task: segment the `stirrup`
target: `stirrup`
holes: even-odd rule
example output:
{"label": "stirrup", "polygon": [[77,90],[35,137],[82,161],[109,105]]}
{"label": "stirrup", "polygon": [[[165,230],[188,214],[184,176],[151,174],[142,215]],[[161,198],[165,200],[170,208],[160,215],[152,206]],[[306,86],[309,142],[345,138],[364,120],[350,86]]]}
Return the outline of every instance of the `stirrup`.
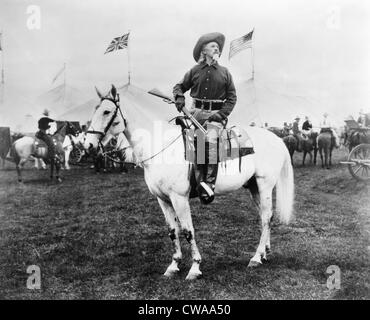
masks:
{"label": "stirrup", "polygon": [[201,183],[200,181],[200,184],[205,191],[207,192],[208,196],[212,197],[213,195],[214,197],[214,192],[210,186],[209,188],[209,184],[208,186],[203,180]]}
{"label": "stirrup", "polygon": [[199,197],[200,199],[203,204],[207,204],[211,203],[214,199],[214,193],[212,189],[204,182],[202,182],[204,181],[200,182],[199,187],[201,190],[200,192],[198,189]]}

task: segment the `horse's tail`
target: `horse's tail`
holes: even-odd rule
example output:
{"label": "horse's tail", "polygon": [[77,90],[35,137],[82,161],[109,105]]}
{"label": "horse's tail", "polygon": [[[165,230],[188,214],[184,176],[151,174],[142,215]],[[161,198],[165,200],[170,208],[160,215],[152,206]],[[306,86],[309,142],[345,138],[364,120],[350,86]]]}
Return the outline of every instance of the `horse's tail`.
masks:
{"label": "horse's tail", "polygon": [[280,221],[284,223],[288,224],[291,218],[293,213],[294,195],[294,177],[293,170],[289,153],[288,153],[286,149],[284,163],[279,176],[276,187],[276,206]]}

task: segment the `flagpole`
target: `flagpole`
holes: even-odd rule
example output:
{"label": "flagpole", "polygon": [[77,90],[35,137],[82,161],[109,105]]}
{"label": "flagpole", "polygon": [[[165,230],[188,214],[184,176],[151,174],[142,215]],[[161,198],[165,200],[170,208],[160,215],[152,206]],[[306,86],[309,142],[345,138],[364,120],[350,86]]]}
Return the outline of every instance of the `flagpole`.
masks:
{"label": "flagpole", "polygon": [[127,46],[128,52],[127,57],[128,55],[128,83],[130,86],[131,79],[131,75],[130,58],[130,44],[129,46],[130,38],[130,34],[131,30],[129,30],[128,33]]}
{"label": "flagpole", "polygon": [[66,84],[66,63],[64,63],[64,87]]}
{"label": "flagpole", "polygon": [[1,37],[0,37],[1,55],[2,64],[1,71],[1,92],[0,103],[3,103],[4,101],[4,83],[5,85],[4,76],[4,56],[3,35],[3,31],[2,29],[0,33]]}
{"label": "flagpole", "polygon": [[66,64],[64,61],[64,92],[63,99],[63,103],[65,102],[66,92]]}
{"label": "flagpole", "polygon": [[255,74],[254,67],[254,50],[252,45],[251,50],[251,55],[252,71],[252,80],[254,80],[254,72]]}
{"label": "flagpole", "polygon": [[[254,52],[253,41],[251,44],[251,55],[252,71],[252,80],[254,80],[254,72],[255,74],[254,65]],[[254,34],[254,27],[252,31],[252,37]]]}

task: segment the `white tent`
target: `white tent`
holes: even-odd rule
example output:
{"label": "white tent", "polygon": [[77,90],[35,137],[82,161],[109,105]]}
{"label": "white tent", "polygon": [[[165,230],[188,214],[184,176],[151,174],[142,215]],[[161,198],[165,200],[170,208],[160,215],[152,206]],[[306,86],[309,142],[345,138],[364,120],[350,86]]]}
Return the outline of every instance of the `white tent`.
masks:
{"label": "white tent", "polygon": [[236,89],[238,101],[229,119],[229,123],[238,124],[250,124],[253,120],[258,126],[262,126],[266,123],[270,126],[283,126],[284,122],[291,123],[297,115],[302,119],[306,116],[310,117],[314,124],[319,122],[320,114],[313,112],[315,104],[304,97],[289,95],[276,89],[275,90],[263,84],[262,82],[250,79],[250,80],[240,82],[236,84]]}
{"label": "white tent", "polygon": [[41,114],[45,109],[49,110],[49,115],[52,117],[57,117],[61,114],[65,113],[70,109],[84,102],[87,98],[86,94],[75,88],[64,84],[62,84],[54,88],[41,95],[36,99],[35,104],[37,107],[37,113]]}
{"label": "white tent", "polygon": [[[154,119],[168,120],[176,116],[177,112],[175,107],[164,102],[161,99],[147,93],[148,90],[139,87],[132,84],[126,85],[117,88],[118,93],[122,96],[126,97],[135,104],[136,107],[141,110]],[[61,114],[56,118],[60,120],[78,121],[82,124],[84,124],[92,118],[95,108],[99,103],[99,99],[96,95],[96,98],[92,98],[81,104],[69,109],[67,112]]]}

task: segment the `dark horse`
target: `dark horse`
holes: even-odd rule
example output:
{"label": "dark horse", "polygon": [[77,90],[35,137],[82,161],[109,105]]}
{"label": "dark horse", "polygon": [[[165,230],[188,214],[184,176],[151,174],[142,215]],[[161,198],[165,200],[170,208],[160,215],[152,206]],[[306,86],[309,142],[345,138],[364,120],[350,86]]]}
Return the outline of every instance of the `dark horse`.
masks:
{"label": "dark horse", "polygon": [[50,178],[53,179],[54,165],[56,169],[56,177],[59,182],[61,181],[59,174],[61,164],[60,160],[64,158],[63,142],[66,135],[71,134],[76,136],[77,132],[76,128],[69,122],[65,122],[63,126],[62,126],[54,133],[52,137],[56,146],[57,159],[51,158],[48,155],[48,150],[46,144],[42,141],[33,137],[25,136],[19,139],[14,142],[11,148],[11,155],[15,161],[18,177],[18,181],[21,182],[22,180],[21,169],[29,158],[32,156],[45,160],[50,163]]}
{"label": "dark horse", "polygon": [[[282,138],[285,144],[289,151],[290,156],[292,165],[293,165],[293,155],[295,151],[299,152],[303,152],[303,158],[302,163],[303,167],[305,165],[305,161],[307,154],[308,153],[310,157],[310,163],[312,163],[312,159],[314,163],[316,166],[317,149],[317,144],[316,142],[318,134],[317,132],[311,132],[306,139],[302,141],[302,150],[298,150],[298,141],[296,137],[294,135],[290,134],[287,136]],[[314,156],[312,156],[312,151],[314,151]]]}
{"label": "dark horse", "polygon": [[350,151],[355,147],[360,144],[364,143],[369,144],[370,142],[370,129],[366,128],[357,128],[345,133],[344,140],[344,144],[348,145],[349,152]]}
{"label": "dark horse", "polygon": [[[329,170],[332,164],[332,152],[334,148],[335,144],[334,138],[332,135],[331,130],[328,130],[322,129],[319,135],[317,140],[318,142],[318,149],[319,151],[322,164],[322,168],[326,168],[325,167]],[[324,152],[324,158],[326,159],[323,159],[323,150]]]}

